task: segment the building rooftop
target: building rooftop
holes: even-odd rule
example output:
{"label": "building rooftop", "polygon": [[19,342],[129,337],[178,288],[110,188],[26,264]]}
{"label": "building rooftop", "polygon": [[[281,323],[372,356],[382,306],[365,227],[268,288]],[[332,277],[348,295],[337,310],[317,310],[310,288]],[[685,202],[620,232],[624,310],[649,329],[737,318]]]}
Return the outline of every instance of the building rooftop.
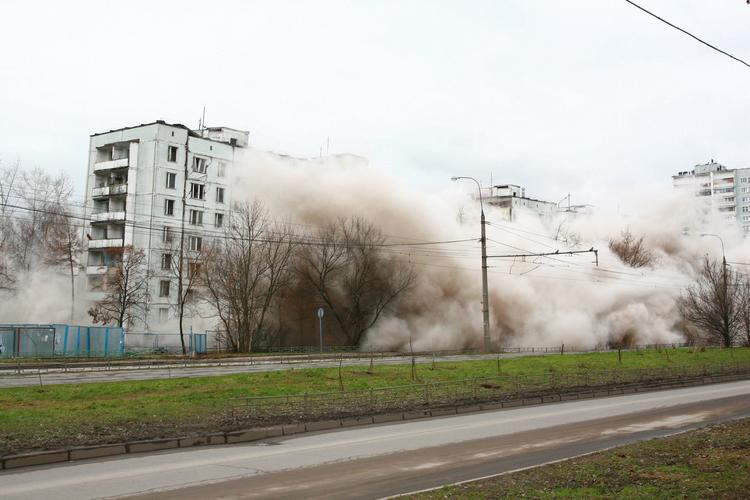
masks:
{"label": "building rooftop", "polygon": [[[137,125],[112,129],[108,131],[91,134],[90,137],[94,137],[120,131],[129,130],[154,125],[163,125],[183,129],[187,131],[190,136],[224,144],[232,144],[228,141],[223,141],[202,135],[201,133],[186,126],[180,123],[168,123],[163,120],[156,120],[154,121]],[[249,134],[248,131],[227,127],[206,127],[204,130],[215,132],[226,130],[243,134]]]}

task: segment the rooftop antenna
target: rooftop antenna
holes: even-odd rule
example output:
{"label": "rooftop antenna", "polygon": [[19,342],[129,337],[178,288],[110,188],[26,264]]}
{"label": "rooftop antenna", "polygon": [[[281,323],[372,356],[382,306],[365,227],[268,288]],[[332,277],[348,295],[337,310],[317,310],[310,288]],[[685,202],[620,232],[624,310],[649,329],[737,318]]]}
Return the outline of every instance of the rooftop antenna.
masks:
{"label": "rooftop antenna", "polygon": [[201,135],[203,135],[203,130],[205,127],[205,106],[204,104],[203,109],[201,123]]}
{"label": "rooftop antenna", "polygon": [[326,147],[326,155],[329,155],[330,153],[330,136],[327,136]]}

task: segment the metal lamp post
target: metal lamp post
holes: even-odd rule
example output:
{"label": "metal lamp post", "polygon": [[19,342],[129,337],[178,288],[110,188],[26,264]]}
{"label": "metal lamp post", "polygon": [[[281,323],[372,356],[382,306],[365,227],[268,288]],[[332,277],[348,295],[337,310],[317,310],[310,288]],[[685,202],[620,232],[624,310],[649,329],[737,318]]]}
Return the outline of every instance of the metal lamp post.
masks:
{"label": "metal lamp post", "polygon": [[481,189],[481,185],[478,180],[472,177],[464,176],[451,177],[452,182],[461,179],[466,179],[474,181],[477,184],[479,195],[481,214],[481,240],[482,278],[483,330],[484,352],[490,352],[490,331],[488,292],[487,267],[486,239],[485,226],[486,225],[483,207],[483,199]]}

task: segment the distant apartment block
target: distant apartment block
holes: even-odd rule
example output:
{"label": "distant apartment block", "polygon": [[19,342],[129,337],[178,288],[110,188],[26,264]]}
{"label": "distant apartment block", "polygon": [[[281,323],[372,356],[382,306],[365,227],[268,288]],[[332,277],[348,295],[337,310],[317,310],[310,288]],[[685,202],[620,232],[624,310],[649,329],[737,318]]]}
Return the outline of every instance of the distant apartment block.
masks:
{"label": "distant apartment block", "polygon": [[705,213],[717,214],[726,223],[732,225],[737,224],[745,234],[750,232],[750,168],[730,169],[712,160],[708,163],[696,165],[692,170],[679,172],[672,177],[674,189],[688,190],[703,204]]}
{"label": "distant apartment block", "polygon": [[496,185],[486,188],[482,188],[482,194],[486,203],[499,209],[502,217],[506,220],[511,221],[515,220],[519,212],[526,212],[534,214],[544,218],[548,217],[552,217],[558,212],[558,207],[557,203],[550,202],[526,197],[525,188],[514,184],[504,184],[500,185]]}
{"label": "distant apartment block", "polygon": [[183,125],[156,122],[94,134],[90,138],[86,200],[86,272],[90,289],[95,291],[101,287],[113,261],[124,246],[131,245],[144,251],[153,278],[150,284],[150,301],[142,324],[129,326],[137,328],[149,328],[173,319],[177,302],[174,274],[174,254],[181,232],[185,231],[185,243],[189,250],[199,251],[206,238],[222,233],[233,198],[232,190],[237,148],[248,148],[249,132],[223,127],[206,128],[196,132]]}

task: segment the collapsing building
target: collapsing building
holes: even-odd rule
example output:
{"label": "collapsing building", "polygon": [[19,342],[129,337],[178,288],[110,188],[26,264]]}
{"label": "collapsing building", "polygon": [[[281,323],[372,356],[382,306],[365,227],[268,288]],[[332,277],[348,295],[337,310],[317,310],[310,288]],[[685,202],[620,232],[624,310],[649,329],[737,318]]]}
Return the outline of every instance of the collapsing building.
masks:
{"label": "collapsing building", "polygon": [[494,185],[488,188],[482,188],[482,193],[485,203],[499,209],[501,215],[506,221],[511,221],[515,220],[519,212],[526,212],[534,214],[544,218],[552,217],[557,213],[558,209],[557,203],[550,202],[526,197],[525,188],[514,184],[503,184],[501,185]]}

